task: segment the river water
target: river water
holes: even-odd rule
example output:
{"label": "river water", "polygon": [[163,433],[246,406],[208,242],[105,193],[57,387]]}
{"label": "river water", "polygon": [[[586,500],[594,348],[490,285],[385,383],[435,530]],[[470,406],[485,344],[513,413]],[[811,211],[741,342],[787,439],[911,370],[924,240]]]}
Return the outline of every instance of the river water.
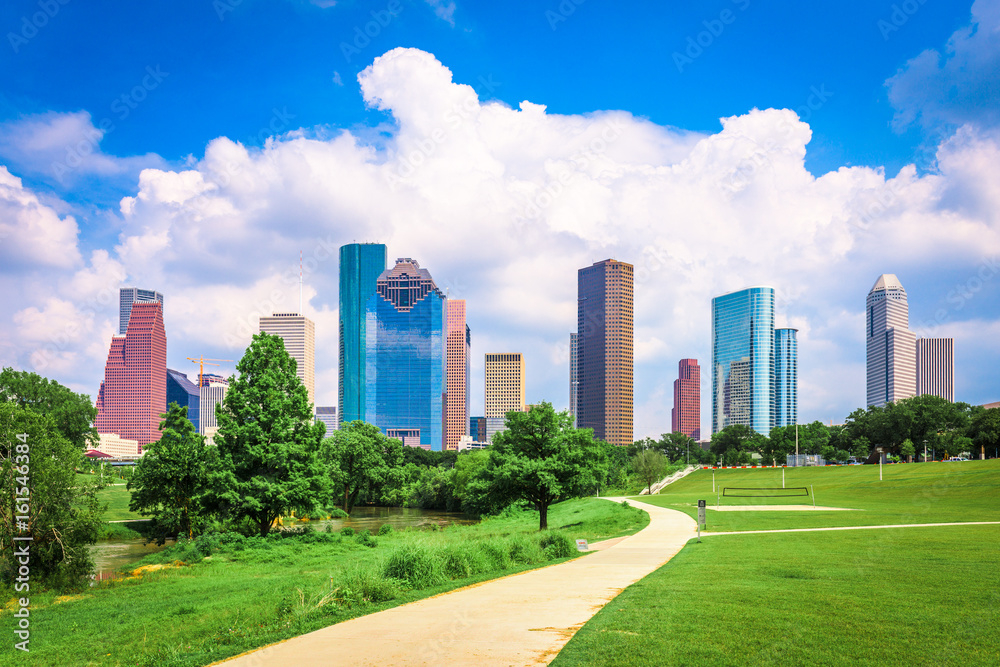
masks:
{"label": "river water", "polygon": [[[325,531],[328,525],[334,533],[347,526],[358,532],[367,529],[374,533],[384,524],[389,524],[395,529],[410,527],[460,525],[476,523],[478,519],[456,512],[407,508],[362,506],[354,508],[350,517],[343,519],[284,522],[284,528],[309,526],[318,531]],[[89,547],[95,566],[96,580],[111,578],[119,569],[136,562],[147,555],[161,550],[176,542],[170,539],[161,547],[152,542],[146,545],[142,538],[103,540]]]}

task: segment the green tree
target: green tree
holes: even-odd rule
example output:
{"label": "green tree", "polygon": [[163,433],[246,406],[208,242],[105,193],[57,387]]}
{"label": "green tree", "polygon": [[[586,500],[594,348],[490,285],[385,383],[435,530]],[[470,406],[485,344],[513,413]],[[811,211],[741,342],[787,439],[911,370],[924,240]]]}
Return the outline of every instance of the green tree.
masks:
{"label": "green tree", "polygon": [[323,441],[323,458],[328,468],[328,474],[341,498],[343,511],[350,513],[361,494],[394,482],[402,482],[404,448],[398,440],[388,438],[375,426],[362,421],[355,421],[345,424]]}
{"label": "green tree", "polygon": [[907,462],[912,462],[912,458],[915,454],[915,448],[914,444],[911,439],[907,439],[903,441],[900,447],[900,456],[904,456],[907,457]]}
{"label": "green tree", "polygon": [[203,513],[202,496],[207,489],[210,451],[214,456],[214,451],[205,445],[204,437],[196,433],[193,424],[187,417],[187,406],[181,407],[172,402],[160,427],[162,438],[146,447],[127,486],[131,493],[129,510],[153,517],[153,525],[159,534],[161,543],[167,534],[185,534],[192,538],[195,525]]}
{"label": "green tree", "polygon": [[33,373],[5,368],[0,373],[0,401],[12,401],[24,408],[51,417],[58,433],[79,449],[84,451],[96,445],[98,437],[93,425],[97,412],[96,407],[87,395],[75,393],[63,385]]}
{"label": "green tree", "polygon": [[871,450],[871,446],[868,438],[861,436],[856,439],[853,442],[851,450],[851,454],[858,460],[865,460],[870,456]]}
{"label": "green tree", "polygon": [[[78,479],[74,469],[80,454],[78,446],[63,437],[52,418],[25,408],[14,402],[0,402],[0,492],[5,500],[0,505],[0,581],[9,585],[16,581],[19,565],[14,556],[14,546],[30,545],[30,590],[34,591],[36,582],[56,588],[80,586],[94,566],[86,547],[96,541],[104,508],[97,500],[98,484]],[[32,537],[31,541],[13,541],[15,535]],[[22,594],[27,597],[26,589],[21,589]]]}
{"label": "green tree", "polygon": [[981,458],[986,458],[989,449],[993,449],[994,456],[997,456],[997,451],[1000,446],[1000,408],[978,410],[971,421],[968,434],[979,449]]}
{"label": "green tree", "polygon": [[461,506],[463,510],[467,511],[465,500],[469,492],[470,485],[479,473],[488,464],[489,458],[488,450],[479,449],[460,453],[457,458],[454,469],[452,479],[454,497]]}
{"label": "green tree", "polygon": [[652,484],[657,482],[664,477],[669,464],[669,462],[661,452],[654,449],[647,449],[636,454],[631,461],[631,467],[634,473],[638,475],[645,485],[650,493]]}
{"label": "green tree", "polygon": [[673,432],[668,434],[662,434],[660,441],[658,441],[657,447],[669,461],[682,461],[687,463],[692,460],[696,462],[699,461],[697,457],[699,446],[693,439],[681,432]]}
{"label": "green tree", "polygon": [[544,402],[527,412],[509,412],[506,417],[506,429],[494,436],[489,452],[489,461],[479,477],[485,483],[480,488],[492,498],[494,506],[502,506],[521,500],[533,503],[539,512],[540,530],[547,529],[547,511],[550,505],[562,499],[589,492],[606,477],[606,455],[603,446],[595,440],[591,429],[577,429],[572,426],[572,417],[566,412],[556,413],[550,403]]}
{"label": "green tree", "polygon": [[237,520],[245,518],[253,522],[262,536],[268,533],[273,522],[281,515],[292,510],[311,511],[329,499],[329,475],[319,456],[320,445],[325,429],[323,423],[314,422],[306,388],[296,375],[295,361],[289,356],[280,337],[261,333],[256,335],[237,366],[238,377],[231,384],[222,403],[215,409],[219,428],[214,440],[218,451],[218,465],[209,475],[208,507]]}
{"label": "green tree", "polygon": [[772,428],[766,440],[761,454],[765,464],[772,463],[782,465],[786,463],[788,455],[795,453],[795,425],[779,427]]}
{"label": "green tree", "polygon": [[736,465],[750,461],[749,451],[755,451],[761,442],[759,434],[748,426],[740,424],[735,424],[726,427],[712,435],[711,442],[711,452],[721,458],[724,465]]}

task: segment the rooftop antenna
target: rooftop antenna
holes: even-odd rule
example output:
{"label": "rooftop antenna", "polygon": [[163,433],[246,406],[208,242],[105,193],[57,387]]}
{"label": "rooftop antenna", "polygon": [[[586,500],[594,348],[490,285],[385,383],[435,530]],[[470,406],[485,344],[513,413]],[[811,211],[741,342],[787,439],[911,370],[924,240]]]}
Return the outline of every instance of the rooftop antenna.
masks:
{"label": "rooftop antenna", "polygon": [[299,314],[303,316],[303,269],[302,271],[303,263],[303,254],[300,249],[300,305]]}

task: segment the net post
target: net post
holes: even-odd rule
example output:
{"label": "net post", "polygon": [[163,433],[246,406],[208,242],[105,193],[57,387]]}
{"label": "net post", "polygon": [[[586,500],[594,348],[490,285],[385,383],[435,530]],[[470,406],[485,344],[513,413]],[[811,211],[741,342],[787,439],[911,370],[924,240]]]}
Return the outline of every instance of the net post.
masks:
{"label": "net post", "polygon": [[814,492],[813,487],[813,485],[810,485],[810,489],[813,501],[813,504],[815,510],[816,505]]}

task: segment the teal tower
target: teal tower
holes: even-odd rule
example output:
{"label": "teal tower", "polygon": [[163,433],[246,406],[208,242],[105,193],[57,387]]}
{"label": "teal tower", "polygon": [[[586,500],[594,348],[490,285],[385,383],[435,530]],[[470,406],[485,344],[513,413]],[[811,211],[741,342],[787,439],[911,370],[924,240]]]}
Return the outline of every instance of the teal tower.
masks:
{"label": "teal tower", "polygon": [[338,397],[340,421],[345,422],[365,419],[366,391],[366,304],[370,297],[376,294],[376,284],[379,277],[386,269],[387,257],[386,245],[378,243],[352,243],[340,247],[339,284],[339,358]]}

